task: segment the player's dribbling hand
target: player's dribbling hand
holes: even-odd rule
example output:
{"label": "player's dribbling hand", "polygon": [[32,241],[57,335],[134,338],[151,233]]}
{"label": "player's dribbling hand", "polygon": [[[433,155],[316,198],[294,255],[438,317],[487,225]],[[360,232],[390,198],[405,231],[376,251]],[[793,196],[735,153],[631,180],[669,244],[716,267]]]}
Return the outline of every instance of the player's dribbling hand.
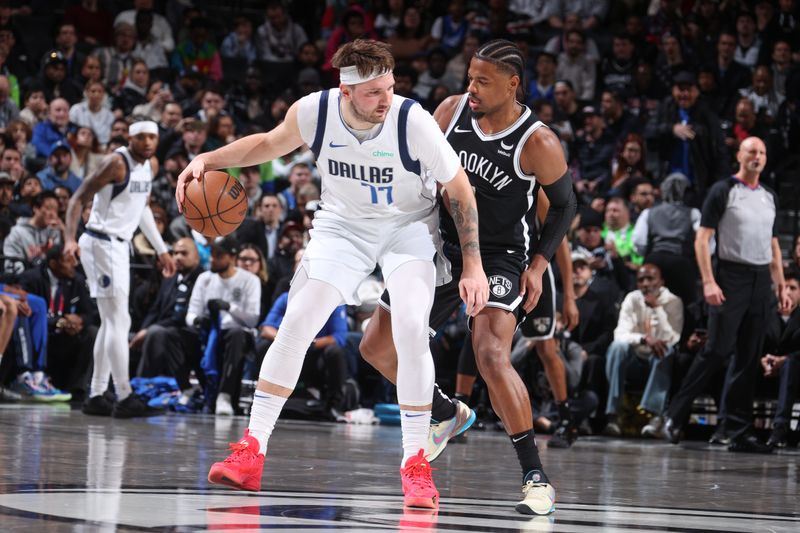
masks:
{"label": "player's dribbling hand", "polygon": [[175,196],[179,212],[183,213],[183,204],[185,197],[185,188],[192,179],[200,180],[205,170],[205,163],[202,156],[196,156],[179,175],[177,180]]}
{"label": "player's dribbling hand", "polygon": [[484,272],[480,269],[473,272],[464,271],[459,282],[459,293],[466,306],[467,315],[474,317],[484,308],[488,300],[489,292],[488,281]]}
{"label": "player's dribbling hand", "polygon": [[520,280],[520,296],[525,297],[525,301],[523,307],[526,313],[530,313],[536,306],[542,293],[542,277],[543,273],[528,267],[522,274]]}

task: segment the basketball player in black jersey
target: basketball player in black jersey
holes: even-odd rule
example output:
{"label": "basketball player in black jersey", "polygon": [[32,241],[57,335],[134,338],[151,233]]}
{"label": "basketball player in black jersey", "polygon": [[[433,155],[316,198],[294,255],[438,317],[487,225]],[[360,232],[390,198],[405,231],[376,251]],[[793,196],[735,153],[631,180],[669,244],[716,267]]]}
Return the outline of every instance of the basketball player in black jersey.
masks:
{"label": "basketball player in black jersey", "polygon": [[[558,352],[558,344],[555,337],[556,303],[555,298],[556,290],[551,268],[548,269],[543,277],[542,294],[534,310],[525,316],[520,328],[526,339],[531,341],[540,359],[552,392],[558,414],[558,423],[548,443],[548,448],[569,448],[577,438],[578,431],[571,414],[564,362]],[[571,253],[568,241],[564,239],[554,255],[561,275],[563,301],[562,306],[562,318],[563,326],[566,331],[572,331],[579,323],[579,313],[576,305],[573,285]],[[455,399],[465,403],[469,401],[478,373],[470,334],[469,332],[459,355],[456,378]],[[530,223],[538,236],[538,228],[545,222],[549,206],[549,201],[541,188],[536,199],[535,220]],[[534,216],[533,209],[528,216]]]}
{"label": "basketball player in black jersey", "polygon": [[[534,308],[542,292],[542,277],[554,253],[562,241],[575,214],[576,202],[571,179],[559,140],[555,134],[535,119],[528,108],[517,102],[516,95],[523,76],[523,58],[516,46],[505,40],[494,40],[482,46],[470,61],[468,94],[448,98],[436,110],[434,117],[459,156],[474,189],[478,206],[481,255],[490,286],[490,299],[485,308],[470,320],[477,366],[487,385],[493,409],[501,418],[516,450],[523,474],[523,500],[516,505],[516,511],[526,514],[548,514],[554,510],[555,491],[544,472],[534,438],[530,403],[526,387],[510,363],[511,342],[520,319]],[[361,345],[362,356],[391,381],[396,377],[396,356],[393,349],[389,302],[384,300],[372,317]],[[437,330],[458,305],[458,286],[451,283],[438,287],[429,323]],[[538,240],[532,250],[526,219],[541,186],[551,203]],[[454,415],[454,406],[434,393],[434,422],[453,418],[452,431],[439,435],[443,442],[472,423]],[[441,226],[445,253],[451,261],[455,280],[460,266],[453,220],[440,208]],[[448,416],[437,415],[437,403],[445,413],[449,405]]]}

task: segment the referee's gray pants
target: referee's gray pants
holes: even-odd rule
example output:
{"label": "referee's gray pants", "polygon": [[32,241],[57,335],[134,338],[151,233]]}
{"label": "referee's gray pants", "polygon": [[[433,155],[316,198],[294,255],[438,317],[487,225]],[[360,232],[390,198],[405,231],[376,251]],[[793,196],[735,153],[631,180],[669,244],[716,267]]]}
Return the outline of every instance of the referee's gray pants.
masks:
{"label": "referee's gray pants", "polygon": [[725,391],[722,401],[725,417],[725,426],[731,438],[738,437],[752,426],[752,412],[755,381],[759,372],[758,361],[762,354],[767,318],[773,303],[769,266],[755,266],[719,261],[716,271],[716,279],[726,299],[722,306],[709,306],[708,341],[703,351],[696,356],[678,392],[672,400],[668,412],[669,417],[680,427],[688,421],[694,399],[703,392],[707,383],[722,366],[728,356],[734,355],[727,375]]}

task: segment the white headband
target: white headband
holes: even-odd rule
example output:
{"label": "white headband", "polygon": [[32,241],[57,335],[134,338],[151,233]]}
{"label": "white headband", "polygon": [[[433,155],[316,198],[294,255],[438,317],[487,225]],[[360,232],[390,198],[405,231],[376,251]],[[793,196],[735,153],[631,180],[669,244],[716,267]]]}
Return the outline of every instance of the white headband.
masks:
{"label": "white headband", "polygon": [[363,77],[360,75],[356,66],[348,66],[340,68],[340,83],[347,85],[355,85],[367,82],[390,73],[391,71],[387,70],[379,71],[373,70],[370,75]]}
{"label": "white headband", "polygon": [[159,135],[158,126],[155,122],[151,121],[141,121],[133,123],[129,127],[129,136],[135,136],[142,133],[145,133]]}

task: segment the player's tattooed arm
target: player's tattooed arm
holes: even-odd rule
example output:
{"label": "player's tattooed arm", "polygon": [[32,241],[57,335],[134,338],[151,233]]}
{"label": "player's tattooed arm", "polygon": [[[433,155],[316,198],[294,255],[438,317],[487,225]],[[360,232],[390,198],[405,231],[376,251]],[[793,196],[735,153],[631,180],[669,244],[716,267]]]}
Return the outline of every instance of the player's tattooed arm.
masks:
{"label": "player's tattooed arm", "polygon": [[74,244],[79,220],[84,207],[102,187],[110,183],[121,182],[125,178],[126,167],[121,155],[117,154],[111,154],[105,158],[95,172],[86,177],[70,199],[67,208],[64,240],[65,244],[65,254],[68,250],[66,248],[68,244]]}
{"label": "player's tattooed arm", "polygon": [[475,205],[464,204],[461,200],[450,198],[450,213],[456,226],[461,244],[462,252],[466,255],[475,255],[479,254],[478,225],[478,214]]}
{"label": "player's tattooed arm", "polygon": [[471,186],[463,168],[459,167],[455,177],[444,184],[446,200],[459,236],[463,258],[463,270],[459,286],[459,293],[467,308],[467,313],[471,316],[476,316],[484,307],[489,297],[488,281],[484,272],[481,260],[478,230],[478,213],[475,197]]}
{"label": "player's tattooed arm", "polygon": [[478,214],[476,200],[471,186],[464,170],[459,167],[455,177],[444,184],[444,192],[443,196],[458,233],[463,255],[467,258],[480,258],[478,227]]}

